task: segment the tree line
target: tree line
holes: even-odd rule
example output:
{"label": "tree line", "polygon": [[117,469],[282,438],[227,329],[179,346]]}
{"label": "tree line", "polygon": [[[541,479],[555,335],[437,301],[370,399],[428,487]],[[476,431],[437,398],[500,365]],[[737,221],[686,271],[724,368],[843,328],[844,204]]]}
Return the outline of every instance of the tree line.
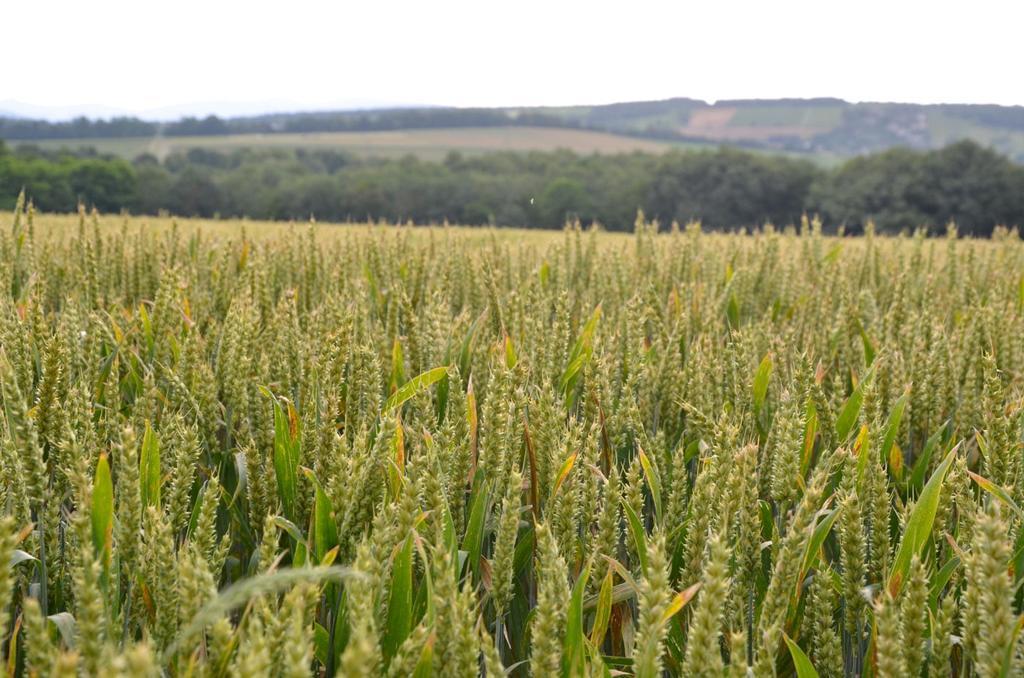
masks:
{"label": "tree line", "polygon": [[81,139],[168,136],[212,136],[255,133],[352,132],[412,129],[507,126],[582,127],[580,121],[567,117],[536,111],[513,111],[502,109],[472,108],[400,108],[373,110],[268,114],[256,116],[224,118],[214,115],[199,117],[191,116],[168,122],[147,121],[136,117],[124,116],[107,119],[91,119],[83,116],[64,121],[52,121],[37,119],[0,117],[0,139],[23,141],[50,139]]}
{"label": "tree line", "polygon": [[995,226],[1024,224],[1024,168],[988,149],[967,140],[930,153],[899,149],[854,158],[831,170],[805,161],[726,148],[660,154],[578,155],[568,151],[466,155],[451,153],[440,163],[409,157],[397,159],[362,158],[332,150],[247,149],[225,152],[195,149],[159,160],[148,154],[129,161],[87,150],[46,151],[31,146],[7,147],[0,141],[0,208],[12,208],[15,197],[23,188],[39,210],[72,212],[80,202],[101,211],[265,219],[378,220],[558,228],[568,219],[599,223],[608,230],[630,230],[638,209],[666,224],[699,219],[708,228],[726,229],[771,223],[784,225],[798,222],[802,214],[819,214],[828,226],[858,233],[870,218],[883,233],[926,226],[941,231],[949,221],[956,221],[962,233],[987,236]]}

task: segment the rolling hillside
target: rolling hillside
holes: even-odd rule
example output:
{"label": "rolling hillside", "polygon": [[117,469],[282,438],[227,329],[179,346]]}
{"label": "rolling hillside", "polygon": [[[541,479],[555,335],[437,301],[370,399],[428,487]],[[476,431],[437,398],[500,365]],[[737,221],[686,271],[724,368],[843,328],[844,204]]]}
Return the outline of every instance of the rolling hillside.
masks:
{"label": "rolling hillside", "polygon": [[995,149],[1018,162],[1024,162],[1024,108],[989,105],[921,105],[890,103],[851,103],[836,99],[732,100],[710,104],[692,99],[676,99],[591,106],[472,109],[448,108],[417,108],[327,112],[297,112],[222,119],[213,116],[162,123],[126,118],[103,120],[77,119],[61,123],[0,117],[0,138],[10,144],[35,143],[48,148],[89,146],[126,157],[149,151],[160,157],[179,149],[272,146],[297,148],[330,147],[364,155],[440,157],[452,149],[471,154],[500,150],[551,150],[564,147],[581,153],[599,152],[658,151],[673,147],[731,145],[749,149],[796,154],[827,161],[898,147],[933,149],[967,138]]}
{"label": "rolling hillside", "polygon": [[509,112],[513,115],[527,112],[554,116],[583,127],[654,138],[698,140],[735,144],[740,146],[814,154],[856,155],[901,146],[925,150],[937,148],[962,139],[971,139],[992,147],[1019,161],[1024,160],[1024,108],[989,105],[921,105],[886,103],[850,103],[837,99],[721,101],[712,105],[689,99],[673,99],[664,101],[627,103],[592,107],[573,107],[561,109],[525,109]]}

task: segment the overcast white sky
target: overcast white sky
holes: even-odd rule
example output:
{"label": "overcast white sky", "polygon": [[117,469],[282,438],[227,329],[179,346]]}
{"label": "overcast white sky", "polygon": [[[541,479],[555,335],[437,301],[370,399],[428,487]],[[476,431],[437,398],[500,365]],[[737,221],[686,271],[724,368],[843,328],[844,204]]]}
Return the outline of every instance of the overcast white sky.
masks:
{"label": "overcast white sky", "polygon": [[263,108],[290,109],[389,104],[427,104],[469,106],[599,103],[684,96],[703,99],[835,96],[851,100],[1024,104],[1024,5],[1017,0],[956,2],[883,0],[750,2],[705,0],[698,2],[627,0],[621,2],[441,0],[410,2],[377,1],[141,0],[23,0],[5,3],[3,37],[0,41],[0,111],[11,101],[37,106],[146,113],[206,109],[228,114]]}

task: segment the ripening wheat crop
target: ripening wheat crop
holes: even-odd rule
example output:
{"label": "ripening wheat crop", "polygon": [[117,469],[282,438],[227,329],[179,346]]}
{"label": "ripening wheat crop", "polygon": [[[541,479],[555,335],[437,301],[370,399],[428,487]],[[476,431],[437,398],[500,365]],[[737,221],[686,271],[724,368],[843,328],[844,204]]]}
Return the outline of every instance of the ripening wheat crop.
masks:
{"label": "ripening wheat crop", "polygon": [[82,214],[76,229],[19,205],[0,233],[0,651],[14,676],[616,676],[1008,676],[1022,671],[1024,310],[1024,247],[1015,232],[1001,230],[991,242],[921,236],[826,238],[817,224],[731,235],[704,234],[696,224],[662,233],[641,217],[631,238],[568,227],[561,236],[521,236],[447,228],[280,226],[254,237],[239,226],[149,228],[142,221]]}

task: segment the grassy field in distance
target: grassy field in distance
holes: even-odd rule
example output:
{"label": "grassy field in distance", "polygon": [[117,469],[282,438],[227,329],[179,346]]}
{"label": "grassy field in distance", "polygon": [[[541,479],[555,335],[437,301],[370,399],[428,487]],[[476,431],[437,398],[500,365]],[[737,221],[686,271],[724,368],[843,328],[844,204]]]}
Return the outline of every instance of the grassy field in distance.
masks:
{"label": "grassy field in distance", "polygon": [[660,152],[674,148],[685,148],[686,144],[659,141],[595,131],[558,128],[508,126],[500,127],[428,129],[362,132],[297,133],[135,138],[63,139],[42,140],[31,143],[45,149],[93,147],[102,153],[110,153],[129,159],[148,152],[162,159],[176,151],[198,148],[222,151],[229,151],[241,148],[289,148],[326,149],[348,151],[361,156],[386,157],[399,157],[411,154],[426,160],[439,160],[452,150],[469,155],[498,151],[548,151],[566,149],[583,154],[599,152],[609,154],[637,151]]}

